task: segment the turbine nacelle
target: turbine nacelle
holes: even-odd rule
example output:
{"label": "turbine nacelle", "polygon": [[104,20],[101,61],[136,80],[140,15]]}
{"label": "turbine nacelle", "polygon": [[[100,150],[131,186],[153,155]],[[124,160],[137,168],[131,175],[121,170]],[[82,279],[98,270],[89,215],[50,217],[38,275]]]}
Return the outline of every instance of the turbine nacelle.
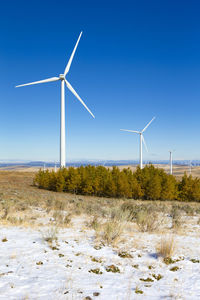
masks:
{"label": "turbine nacelle", "polygon": [[59,77],[60,80],[65,80],[65,75],[64,74],[60,74]]}

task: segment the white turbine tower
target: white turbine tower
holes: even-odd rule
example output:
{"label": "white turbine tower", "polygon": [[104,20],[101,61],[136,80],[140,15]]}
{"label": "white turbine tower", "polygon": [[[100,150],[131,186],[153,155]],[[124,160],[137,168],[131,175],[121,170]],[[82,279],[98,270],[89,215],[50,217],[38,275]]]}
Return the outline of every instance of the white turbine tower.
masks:
{"label": "white turbine tower", "polygon": [[64,71],[64,74],[60,74],[59,77],[54,77],[42,80],[29,83],[16,86],[17,87],[18,87],[37,84],[51,82],[57,81],[61,80],[61,108],[60,129],[60,167],[65,167],[66,160],[65,157],[66,150],[65,149],[65,135],[66,137],[65,128],[65,83],[67,87],[75,96],[87,110],[92,116],[94,118],[95,118],[91,111],[89,109],[80,97],[73,88],[70,83],[66,80],[66,76],[69,72],[72,61],[77,47],[82,34],[82,31],[79,36],[75,46],[68,62]]}
{"label": "white turbine tower", "polygon": [[125,131],[139,134],[140,136],[140,167],[142,170],[143,166],[143,157],[142,159],[143,151],[142,146],[144,142],[144,145],[146,149],[147,153],[148,151],[143,135],[144,132],[153,121],[155,118],[154,116],[153,119],[146,125],[142,131],[134,131],[132,130],[120,129],[121,131]]}
{"label": "white turbine tower", "polygon": [[170,155],[170,173],[172,176],[173,172],[173,162],[172,155],[172,151],[171,150],[169,151]]}
{"label": "white turbine tower", "polygon": [[57,171],[57,166],[55,161],[54,170],[55,174]]}

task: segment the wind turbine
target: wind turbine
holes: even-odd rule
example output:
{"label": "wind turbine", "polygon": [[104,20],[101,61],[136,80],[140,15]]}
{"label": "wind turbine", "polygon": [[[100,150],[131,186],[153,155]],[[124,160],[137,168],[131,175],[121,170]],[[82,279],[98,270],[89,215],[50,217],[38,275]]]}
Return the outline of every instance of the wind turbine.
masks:
{"label": "wind turbine", "polygon": [[57,166],[55,161],[54,170],[55,174],[57,171]]}
{"label": "wind turbine", "polygon": [[172,154],[174,151],[169,150],[170,156],[170,172],[171,176],[173,173],[173,163]]}
{"label": "wind turbine", "polygon": [[144,139],[143,134],[144,132],[153,121],[155,118],[154,116],[153,119],[146,125],[142,131],[137,131],[122,129],[119,130],[124,131],[125,131],[139,134],[140,136],[140,167],[142,170],[143,166],[143,160],[142,156],[143,152],[142,148],[143,142],[146,149],[147,153],[148,151],[145,140]]}
{"label": "wind turbine", "polygon": [[57,81],[61,80],[61,106],[60,127],[60,167],[65,167],[66,159],[65,160],[66,149],[65,151],[66,144],[65,139],[66,135],[65,130],[65,83],[67,87],[75,96],[87,110],[92,116],[94,118],[95,118],[93,114],[70,84],[66,79],[66,75],[67,75],[70,69],[71,64],[76,50],[82,34],[82,32],[81,32],[76,43],[69,60],[64,71],[64,74],[60,74],[59,77],[54,77],[42,80],[29,83],[16,86],[16,87],[20,87],[24,86],[37,84],[51,82]]}

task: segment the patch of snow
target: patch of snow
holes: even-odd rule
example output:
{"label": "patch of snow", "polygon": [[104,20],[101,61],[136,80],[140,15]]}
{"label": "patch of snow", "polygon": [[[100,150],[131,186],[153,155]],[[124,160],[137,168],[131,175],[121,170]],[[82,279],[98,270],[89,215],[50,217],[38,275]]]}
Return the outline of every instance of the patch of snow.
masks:
{"label": "patch of snow", "polygon": [[[43,238],[43,233],[47,228],[41,229],[41,231],[29,228],[11,227],[0,226],[0,299],[41,299],[84,299],[87,295],[94,299],[104,300],[151,299],[171,299],[170,296],[179,299],[190,299],[195,300],[200,299],[200,263],[194,263],[189,260],[193,258],[200,260],[199,237],[191,236],[176,236],[176,240],[178,244],[177,259],[181,256],[184,258],[176,263],[169,265],[164,264],[161,258],[156,255],[155,244],[160,241],[160,236],[154,234],[140,233],[137,237],[144,246],[142,249],[134,247],[135,236],[129,239],[128,243],[123,247],[127,247],[133,258],[122,258],[118,256],[117,249],[105,246],[98,250],[94,249],[93,230],[88,230],[82,231],[79,227],[61,229],[58,234],[58,239],[55,245],[58,250],[53,250]],[[120,273],[107,272],[106,267],[113,264],[119,268]],[[88,271],[98,268],[103,274],[96,274]],[[164,277],[159,280],[155,279],[152,274],[156,275],[160,274]],[[142,294],[135,294],[136,287],[144,292]],[[178,270],[173,272],[169,269],[175,266],[179,266]],[[154,282],[147,282],[139,280],[151,278]],[[92,257],[100,261],[98,262],[92,261]],[[6,237],[7,242],[1,241]],[[93,293],[100,293],[95,297]]]}

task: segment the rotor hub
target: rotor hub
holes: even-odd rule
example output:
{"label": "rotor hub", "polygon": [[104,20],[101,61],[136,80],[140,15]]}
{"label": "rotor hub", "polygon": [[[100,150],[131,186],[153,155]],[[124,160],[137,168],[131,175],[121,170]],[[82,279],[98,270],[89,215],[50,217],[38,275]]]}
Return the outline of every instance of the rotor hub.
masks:
{"label": "rotor hub", "polygon": [[65,78],[64,74],[60,74],[59,77],[61,80],[64,80]]}

